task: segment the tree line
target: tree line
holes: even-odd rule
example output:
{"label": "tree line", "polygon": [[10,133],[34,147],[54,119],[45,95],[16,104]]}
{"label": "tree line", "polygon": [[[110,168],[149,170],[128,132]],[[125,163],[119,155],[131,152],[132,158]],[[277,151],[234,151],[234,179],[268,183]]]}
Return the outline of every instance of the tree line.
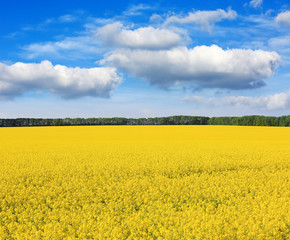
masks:
{"label": "tree line", "polygon": [[107,118],[57,118],[53,119],[35,118],[28,118],[6,119],[0,119],[0,127],[33,126],[70,126],[85,125],[206,125],[209,118],[208,117],[190,116],[171,116],[169,117],[142,118],[134,119],[136,118],[123,118],[119,117]]}
{"label": "tree line", "polygon": [[123,118],[119,117],[107,118],[39,118],[27,118],[5,119],[0,119],[0,127],[10,127],[33,126],[68,126],[91,125],[229,125],[252,126],[290,126],[290,115],[286,116],[277,117],[261,116],[254,116],[232,117],[211,117],[211,118],[203,116],[172,116],[166,117],[144,118]]}
{"label": "tree line", "polygon": [[253,115],[253,116],[233,117],[213,117],[208,120],[207,124],[210,125],[228,125],[249,126],[290,126],[290,115],[286,116],[277,117]]}

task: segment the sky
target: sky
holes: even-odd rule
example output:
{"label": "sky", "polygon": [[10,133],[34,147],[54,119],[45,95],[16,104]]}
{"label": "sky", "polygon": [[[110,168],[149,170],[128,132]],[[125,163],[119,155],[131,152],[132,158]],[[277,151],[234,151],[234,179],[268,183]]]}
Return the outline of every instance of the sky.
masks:
{"label": "sky", "polygon": [[232,0],[186,1],[161,0],[133,1],[55,0],[45,1],[31,0],[27,1],[13,0],[0,0],[0,118],[12,118],[29,117],[33,118],[98,117],[156,117],[178,115],[207,116],[233,116],[256,115],[281,116],[290,114],[290,2],[286,0],[252,0],[236,1]]}

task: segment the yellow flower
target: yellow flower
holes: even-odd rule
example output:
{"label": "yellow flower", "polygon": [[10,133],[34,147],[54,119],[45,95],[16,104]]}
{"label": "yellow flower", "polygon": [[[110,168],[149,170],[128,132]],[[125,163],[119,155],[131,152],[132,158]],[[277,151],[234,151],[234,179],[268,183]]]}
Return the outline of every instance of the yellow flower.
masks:
{"label": "yellow flower", "polygon": [[193,126],[87,126],[85,127],[60,127],[0,128],[0,239],[233,239],[290,239],[289,197],[290,128],[276,127]]}

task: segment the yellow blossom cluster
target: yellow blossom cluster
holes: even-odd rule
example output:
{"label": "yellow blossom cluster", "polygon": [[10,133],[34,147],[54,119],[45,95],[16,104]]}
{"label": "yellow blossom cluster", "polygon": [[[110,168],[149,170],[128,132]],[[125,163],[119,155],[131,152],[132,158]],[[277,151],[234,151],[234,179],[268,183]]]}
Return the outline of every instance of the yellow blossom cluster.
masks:
{"label": "yellow blossom cluster", "polygon": [[290,239],[290,128],[276,127],[193,126],[81,126],[77,127],[42,127],[0,128],[0,239],[165,239]]}

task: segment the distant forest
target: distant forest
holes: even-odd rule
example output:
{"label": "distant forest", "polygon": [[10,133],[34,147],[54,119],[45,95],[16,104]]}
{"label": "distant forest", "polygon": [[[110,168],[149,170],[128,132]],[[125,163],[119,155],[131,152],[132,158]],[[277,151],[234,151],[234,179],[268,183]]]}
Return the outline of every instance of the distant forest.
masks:
{"label": "distant forest", "polygon": [[290,126],[290,115],[286,116],[276,117],[263,116],[253,115],[255,116],[231,117],[212,117],[212,118],[201,116],[171,116],[167,117],[145,118],[122,118],[118,117],[108,118],[58,118],[54,119],[30,118],[4,119],[0,119],[0,127],[10,127],[33,126],[68,126],[91,125],[228,125],[251,126]]}

